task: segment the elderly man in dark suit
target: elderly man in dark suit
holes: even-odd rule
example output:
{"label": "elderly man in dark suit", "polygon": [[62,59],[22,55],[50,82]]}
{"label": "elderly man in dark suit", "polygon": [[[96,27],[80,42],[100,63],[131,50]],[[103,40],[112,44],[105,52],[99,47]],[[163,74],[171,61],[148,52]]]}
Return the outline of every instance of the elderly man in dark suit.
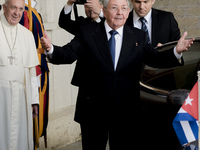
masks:
{"label": "elderly man in dark suit", "polygon": [[133,150],[136,144],[142,140],[143,133],[140,129],[141,125],[140,116],[141,111],[140,102],[139,82],[140,78],[140,71],[143,63],[156,67],[168,67],[180,65],[182,64],[178,61],[183,61],[181,58],[181,53],[189,48],[195,39],[185,40],[187,33],[185,33],[179,41],[176,47],[170,50],[163,52],[157,52],[148,42],[145,32],[125,24],[127,18],[130,10],[128,0],[105,0],[103,9],[106,20],[99,24],[89,24],[81,26],[79,32],[71,42],[62,47],[51,45],[51,41],[46,34],[41,40],[44,49],[46,49],[50,62],[54,64],[70,64],[77,60],[79,61],[79,67],[75,69],[74,77],[79,72],[79,78],[72,79],[72,84],[78,86],[79,90],[77,100],[75,116],[75,121],[81,124],[82,142],[83,150],[105,150],[106,144],[109,138],[110,150]]}
{"label": "elderly man in dark suit", "polygon": [[142,29],[142,20],[140,19],[144,18],[144,21],[147,28],[148,29],[147,33],[149,37],[151,43],[154,47],[159,46],[162,44],[169,43],[167,42],[175,41],[179,40],[180,36],[180,32],[177,21],[175,19],[173,13],[160,10],[152,8],[152,7],[155,2],[155,0],[131,0],[133,6],[133,10],[131,11],[127,20],[127,24],[128,24],[137,28]]}

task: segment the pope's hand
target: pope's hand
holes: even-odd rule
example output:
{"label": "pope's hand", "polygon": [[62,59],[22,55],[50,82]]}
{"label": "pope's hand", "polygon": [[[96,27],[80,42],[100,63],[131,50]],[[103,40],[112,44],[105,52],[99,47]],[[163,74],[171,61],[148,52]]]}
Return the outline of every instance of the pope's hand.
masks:
{"label": "pope's hand", "polygon": [[187,51],[190,46],[191,48],[191,44],[192,45],[194,40],[196,40],[194,38],[190,39],[185,39],[187,35],[187,32],[184,32],[184,33],[181,38],[180,38],[176,47],[176,50],[178,54],[180,54],[185,51]]}
{"label": "pope's hand", "polygon": [[42,48],[46,50],[46,51],[50,51],[51,49],[51,41],[49,37],[48,36],[46,31],[44,31],[44,37],[41,38],[41,42]]}

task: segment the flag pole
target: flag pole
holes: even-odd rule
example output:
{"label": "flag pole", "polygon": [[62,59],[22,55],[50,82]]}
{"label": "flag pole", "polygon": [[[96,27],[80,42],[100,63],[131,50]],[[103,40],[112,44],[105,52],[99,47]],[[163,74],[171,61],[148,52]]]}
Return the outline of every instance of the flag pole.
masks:
{"label": "flag pole", "polygon": [[198,134],[198,149],[200,150],[200,71],[197,72],[198,78],[198,123],[199,127]]}
{"label": "flag pole", "polygon": [[32,10],[31,6],[32,8],[31,1],[32,0],[28,0],[28,6],[29,20],[29,29],[32,33],[32,25],[33,27],[32,22]]}

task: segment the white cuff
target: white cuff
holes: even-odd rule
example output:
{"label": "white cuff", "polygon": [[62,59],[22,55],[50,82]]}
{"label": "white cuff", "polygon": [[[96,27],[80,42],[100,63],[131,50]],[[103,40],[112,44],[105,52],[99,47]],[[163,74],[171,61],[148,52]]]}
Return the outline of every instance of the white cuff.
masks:
{"label": "white cuff", "polygon": [[39,97],[38,84],[37,77],[31,77],[31,94],[32,104],[39,104]]}
{"label": "white cuff", "polygon": [[64,13],[65,15],[69,14],[72,10],[72,6],[71,6],[67,4],[66,4],[64,8]]}
{"label": "white cuff", "polygon": [[182,55],[182,53],[180,54],[177,53],[176,48],[175,46],[174,49],[174,55],[175,55],[177,59],[181,59]]}
{"label": "white cuff", "polygon": [[50,58],[51,59],[53,54],[54,48],[52,44],[51,45],[51,49],[52,50],[48,51],[45,50],[44,52],[46,56],[47,54]]}
{"label": "white cuff", "polygon": [[179,63],[182,63],[181,56],[182,58],[182,53],[180,54],[177,53],[176,48],[175,46],[174,49],[174,54],[177,59],[178,59]]}

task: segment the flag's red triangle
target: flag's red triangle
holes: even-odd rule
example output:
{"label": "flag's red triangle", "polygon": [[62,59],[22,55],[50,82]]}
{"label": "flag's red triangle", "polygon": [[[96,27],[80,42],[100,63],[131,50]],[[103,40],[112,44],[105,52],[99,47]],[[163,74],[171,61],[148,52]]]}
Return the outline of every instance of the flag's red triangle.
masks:
{"label": "flag's red triangle", "polygon": [[193,117],[197,120],[198,120],[198,82],[197,82],[192,89],[190,93],[182,106],[183,109]]}

